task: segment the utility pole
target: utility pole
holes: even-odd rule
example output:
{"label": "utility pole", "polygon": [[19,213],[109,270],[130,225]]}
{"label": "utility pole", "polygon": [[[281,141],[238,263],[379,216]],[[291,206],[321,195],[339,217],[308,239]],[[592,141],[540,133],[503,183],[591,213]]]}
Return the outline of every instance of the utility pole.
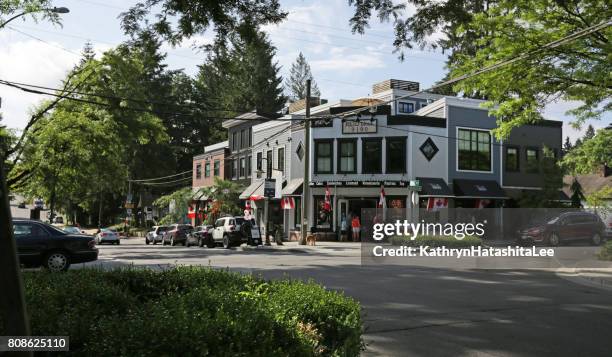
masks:
{"label": "utility pole", "polygon": [[271,179],[272,175],[272,168],[273,168],[271,160],[266,160],[266,168],[267,166],[266,174],[266,178],[264,182],[264,206],[265,228],[265,246],[271,246],[271,242],[269,236],[270,229],[269,224],[269,198],[265,191],[266,189],[267,180]]}
{"label": "utility pole", "polygon": [[[0,297],[4,328],[4,334],[11,336],[29,336],[30,334],[28,317],[26,311],[25,295],[22,280],[20,266],[17,254],[16,243],[14,238],[10,206],[9,194],[5,178],[4,159],[5,161],[4,153],[0,153],[0,234],[0,287],[2,287],[3,292]],[[31,356],[32,352],[20,352],[19,355],[27,356]]]}
{"label": "utility pole", "polygon": [[304,124],[305,132],[305,147],[304,170],[303,192],[301,214],[301,233],[299,243],[301,245],[306,245],[306,237],[308,233],[308,213],[307,215],[309,204],[309,191],[310,173],[309,169],[310,157],[310,123],[311,87],[311,79],[307,79],[306,84],[306,97],[305,110],[306,112]]}

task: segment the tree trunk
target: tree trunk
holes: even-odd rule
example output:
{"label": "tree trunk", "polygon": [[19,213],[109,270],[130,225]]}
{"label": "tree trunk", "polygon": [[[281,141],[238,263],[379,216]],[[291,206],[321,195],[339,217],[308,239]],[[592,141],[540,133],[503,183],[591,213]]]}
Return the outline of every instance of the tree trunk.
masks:
{"label": "tree trunk", "polygon": [[98,228],[102,228],[102,221],[103,203],[103,198],[102,194],[100,194],[99,203],[98,221]]}

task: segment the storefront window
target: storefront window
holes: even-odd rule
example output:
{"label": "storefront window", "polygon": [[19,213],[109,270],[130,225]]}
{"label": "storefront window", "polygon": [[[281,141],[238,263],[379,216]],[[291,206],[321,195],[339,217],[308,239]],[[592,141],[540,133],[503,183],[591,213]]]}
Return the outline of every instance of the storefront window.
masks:
{"label": "storefront window", "polygon": [[326,140],[322,141],[320,140],[315,142],[315,173],[332,173],[333,161],[332,157],[333,147],[333,140]]}
{"label": "storefront window", "polygon": [[294,227],[299,229],[301,226],[301,198],[299,197],[294,197],[295,207],[293,211],[294,211]]}
{"label": "storefront window", "polygon": [[458,129],[458,167],[460,170],[481,171],[491,171],[491,137],[489,131],[462,129]]}
{"label": "storefront window", "polygon": [[338,173],[356,173],[356,154],[357,146],[356,140],[351,139],[349,140],[339,140],[339,164]]}
{"label": "storefront window", "polygon": [[406,173],[406,139],[403,137],[400,138],[387,138],[386,140],[387,152],[386,150],[387,166],[387,173]]}
{"label": "storefront window", "polygon": [[333,207],[329,212],[325,208],[325,196],[314,196],[314,220],[316,229],[329,230],[332,228],[332,217]]}
{"label": "storefront window", "polygon": [[368,173],[373,174],[382,172],[382,139],[363,139],[362,147],[363,145],[362,159],[363,173]]}

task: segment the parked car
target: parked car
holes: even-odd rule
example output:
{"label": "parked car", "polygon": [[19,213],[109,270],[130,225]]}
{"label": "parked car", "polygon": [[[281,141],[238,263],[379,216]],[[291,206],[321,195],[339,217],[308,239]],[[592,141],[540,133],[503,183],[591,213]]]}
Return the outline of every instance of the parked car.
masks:
{"label": "parked car", "polygon": [[524,243],[530,244],[543,243],[553,246],[557,246],[566,242],[575,241],[588,241],[594,245],[600,245],[604,238],[605,229],[604,224],[599,216],[595,214],[587,212],[566,212],[555,217],[542,224],[531,227],[520,232],[520,240]]}
{"label": "parked car", "polygon": [[99,244],[108,243],[120,245],[120,237],[117,231],[113,229],[107,228],[102,228],[96,235],[96,242]]}
{"label": "parked car", "polygon": [[606,212],[608,213],[602,215],[602,221],[604,222],[605,228],[605,233],[606,239],[612,239],[612,212]]}
{"label": "parked car", "polygon": [[74,226],[66,226],[61,229],[64,231],[71,234],[85,234],[85,232],[79,228]]}
{"label": "parked car", "polygon": [[193,226],[186,224],[174,224],[169,226],[167,232],[163,235],[162,240],[162,245],[171,244],[169,245],[174,246],[180,243],[186,246],[187,244],[187,235],[193,231]]}
{"label": "parked car", "polygon": [[163,235],[167,232],[168,228],[167,226],[153,226],[153,227],[152,231],[148,232],[145,237],[145,242],[147,245],[151,243],[155,245],[156,244],[163,241]]}
{"label": "parked car", "polygon": [[187,241],[186,245],[189,246],[193,245],[197,245],[202,248],[205,245],[210,248],[214,247],[214,244],[211,235],[213,227],[212,225],[202,225],[194,228],[194,229],[191,233],[187,235]]}
{"label": "parked car", "polygon": [[261,233],[254,219],[249,220],[245,220],[244,217],[221,217],[215,223],[212,232],[213,246],[220,242],[226,250],[233,246],[237,246],[243,243],[246,243],[250,245],[261,245]]}
{"label": "parked car", "polygon": [[13,219],[13,227],[20,264],[29,267],[35,267],[42,266],[51,271],[64,271],[68,269],[71,264],[95,261],[98,257],[98,250],[96,247],[94,238],[90,236],[68,233],[57,228],[51,225],[34,220],[22,219]]}

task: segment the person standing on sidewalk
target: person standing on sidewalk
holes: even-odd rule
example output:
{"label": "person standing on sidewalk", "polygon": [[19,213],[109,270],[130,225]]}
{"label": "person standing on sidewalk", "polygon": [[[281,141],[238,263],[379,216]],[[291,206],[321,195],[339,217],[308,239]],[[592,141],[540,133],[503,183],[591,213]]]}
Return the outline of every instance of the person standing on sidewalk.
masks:
{"label": "person standing on sidewalk", "polygon": [[352,232],[353,241],[355,242],[359,241],[360,235],[360,230],[361,226],[359,217],[358,215],[354,215],[351,222]]}

